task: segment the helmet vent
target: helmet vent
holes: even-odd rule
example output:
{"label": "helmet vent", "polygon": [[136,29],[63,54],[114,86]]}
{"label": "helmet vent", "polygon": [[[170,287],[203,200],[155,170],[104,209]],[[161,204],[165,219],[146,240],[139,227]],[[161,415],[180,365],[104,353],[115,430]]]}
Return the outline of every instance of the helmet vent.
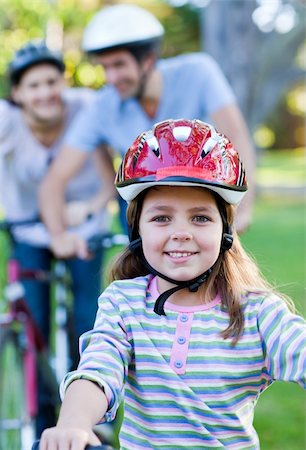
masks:
{"label": "helmet vent", "polygon": [[202,159],[203,158],[219,143],[219,141],[211,137],[205,142],[205,143],[202,150],[201,155]]}
{"label": "helmet vent", "polygon": [[173,134],[176,140],[180,142],[184,142],[188,139],[190,135],[192,130],[191,127],[187,126],[179,126],[174,128],[173,129]]}
{"label": "helmet vent", "polygon": [[157,157],[160,157],[160,153],[159,144],[157,138],[152,134],[154,133],[149,133],[151,134],[147,134],[146,138],[146,142],[150,148]]}

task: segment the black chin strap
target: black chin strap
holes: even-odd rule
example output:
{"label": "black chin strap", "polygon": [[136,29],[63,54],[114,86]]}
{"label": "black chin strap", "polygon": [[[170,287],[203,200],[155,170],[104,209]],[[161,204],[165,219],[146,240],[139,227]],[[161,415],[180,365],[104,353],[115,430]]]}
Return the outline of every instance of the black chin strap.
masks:
{"label": "black chin strap", "polygon": [[[162,293],[158,298],[154,306],[154,312],[159,315],[166,315],[164,309],[164,305],[166,301],[172,294],[181,289],[188,288],[190,292],[194,292],[198,291],[199,287],[206,281],[212,272],[212,268],[208,269],[208,270],[198,277],[188,281],[180,282],[176,280],[166,279],[171,282],[178,285]],[[167,278],[155,270],[155,274],[165,279]]]}
{"label": "black chin strap", "polygon": [[202,274],[195,278],[191,280],[184,281],[176,280],[170,278],[162,274],[152,267],[146,260],[142,250],[142,242],[140,237],[130,242],[129,247],[134,253],[137,249],[141,253],[145,266],[148,268],[149,272],[156,276],[158,276],[171,283],[177,285],[162,293],[158,298],[154,306],[154,312],[159,315],[166,315],[164,309],[164,305],[166,301],[172,294],[181,289],[188,288],[190,292],[197,292],[199,288],[208,278],[212,272],[212,268],[209,269]]}

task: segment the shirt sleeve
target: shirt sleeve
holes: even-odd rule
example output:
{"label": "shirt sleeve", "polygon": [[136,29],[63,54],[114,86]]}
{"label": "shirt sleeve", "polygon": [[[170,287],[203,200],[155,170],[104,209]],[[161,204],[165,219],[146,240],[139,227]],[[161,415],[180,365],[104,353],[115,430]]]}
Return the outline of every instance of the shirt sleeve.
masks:
{"label": "shirt sleeve", "polygon": [[275,380],[296,382],[306,389],[306,328],[305,320],[301,317],[290,312],[285,302],[280,298],[274,295],[272,295],[264,299],[259,311],[258,320],[259,331],[261,336],[267,369],[271,379]]}
{"label": "shirt sleeve", "polygon": [[96,98],[84,107],[79,113],[73,122],[68,131],[65,138],[64,145],[86,152],[93,152],[99,145],[104,144],[106,140],[103,134],[103,124],[104,120],[101,116],[103,112],[103,104],[101,101],[99,93],[95,93]]}
{"label": "shirt sleeve", "polygon": [[124,385],[128,370],[128,367],[131,356],[131,345],[128,339],[124,323],[120,313],[118,294],[114,292],[111,284],[99,298],[99,306],[94,327],[92,330],[82,335],[80,339],[80,352],[81,356],[79,365],[76,371],[71,372],[66,376],[61,384],[60,392],[62,397],[65,391],[71,382],[77,379],[86,379],[95,382],[103,389],[108,401],[109,408],[105,416],[101,421],[110,421],[114,419],[118,407],[122,401]]}
{"label": "shirt sleeve", "polygon": [[13,107],[8,101],[4,100],[0,100],[0,156],[6,155],[14,150],[15,142],[15,137],[17,133],[15,129],[15,133],[14,131]]}
{"label": "shirt sleeve", "polygon": [[208,54],[203,54],[199,67],[201,71],[199,75],[202,77],[203,86],[202,93],[202,99],[208,114],[210,115],[223,108],[232,104],[236,104],[236,97],[227,79],[218,63]]}

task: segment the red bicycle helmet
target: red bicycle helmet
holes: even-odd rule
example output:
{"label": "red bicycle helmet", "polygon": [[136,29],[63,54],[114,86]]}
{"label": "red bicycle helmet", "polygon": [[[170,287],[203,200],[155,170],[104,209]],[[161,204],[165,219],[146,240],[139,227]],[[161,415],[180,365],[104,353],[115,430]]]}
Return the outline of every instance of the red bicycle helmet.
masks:
{"label": "red bicycle helmet", "polygon": [[145,189],[157,185],[165,185],[196,186],[205,187],[217,193],[229,204],[238,204],[246,193],[247,187],[245,171],[238,155],[229,139],[220,133],[212,126],[199,120],[166,120],[155,125],[153,129],[139,135],[126,153],[117,173],[115,182],[117,190],[123,199],[130,201]]}

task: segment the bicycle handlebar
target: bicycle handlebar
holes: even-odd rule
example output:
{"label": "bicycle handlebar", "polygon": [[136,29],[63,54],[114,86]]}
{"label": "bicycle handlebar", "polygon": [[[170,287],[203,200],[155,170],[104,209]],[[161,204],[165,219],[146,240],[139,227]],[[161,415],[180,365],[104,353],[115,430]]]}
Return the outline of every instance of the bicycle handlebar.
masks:
{"label": "bicycle handlebar", "polygon": [[[93,253],[102,248],[106,249],[110,248],[114,246],[126,246],[129,244],[129,240],[128,236],[124,234],[108,232],[98,233],[94,235],[87,240],[87,245],[89,252]],[[37,217],[32,219],[21,220],[15,221],[0,221],[0,231],[7,231],[11,233],[12,228],[19,226],[37,224],[42,222]]]}
{"label": "bicycle handlebar", "polygon": [[28,219],[12,221],[8,220],[9,221],[3,220],[5,221],[0,221],[0,230],[3,231],[9,231],[13,228],[18,226],[31,225],[36,224],[41,222],[39,218],[31,218],[33,219]]}
{"label": "bicycle handlebar", "polygon": [[[85,450],[113,450],[113,448],[108,445],[106,445],[102,444],[97,446],[87,445],[85,448]],[[40,441],[37,441],[33,444],[32,449],[33,450],[39,450],[39,445]]]}
{"label": "bicycle handlebar", "polygon": [[101,248],[106,248],[104,249],[110,248],[114,246],[125,246],[129,244],[129,239],[127,235],[123,234],[103,233],[99,233],[88,239],[87,243],[87,247],[89,252],[94,252]]}

